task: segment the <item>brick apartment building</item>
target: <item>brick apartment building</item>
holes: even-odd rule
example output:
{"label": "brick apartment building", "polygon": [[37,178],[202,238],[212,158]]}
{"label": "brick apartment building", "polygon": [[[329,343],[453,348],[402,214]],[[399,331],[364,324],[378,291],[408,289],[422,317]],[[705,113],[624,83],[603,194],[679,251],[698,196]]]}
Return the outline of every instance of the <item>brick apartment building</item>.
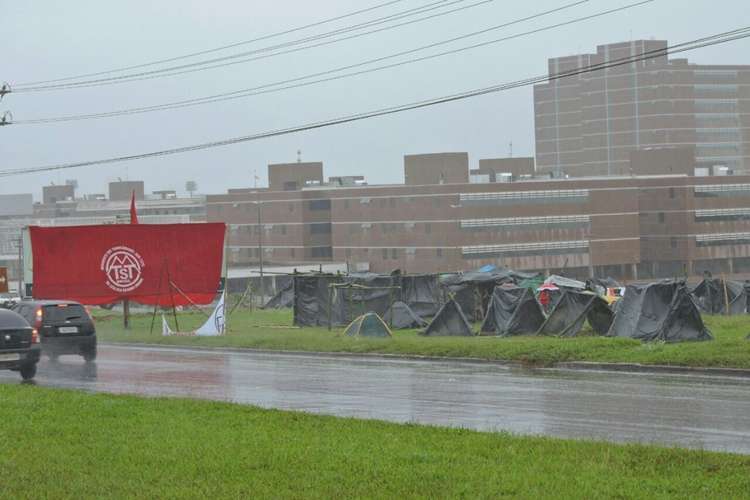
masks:
{"label": "brick apartment building", "polygon": [[[630,154],[638,149],[689,146],[695,148],[695,158],[699,167],[710,169],[721,166],[737,173],[750,173],[750,66],[691,65],[686,59],[671,59],[663,56],[656,58],[555,80],[534,87],[537,170],[541,173],[552,172],[561,176],[631,175],[628,171]],[[596,54],[582,54],[550,59],[548,63],[550,76],[592,65],[667,48],[667,41],[637,40],[629,42],[598,46]]]}
{"label": "brick apartment building", "polygon": [[[608,275],[622,279],[643,279],[701,273],[705,270],[730,274],[750,273],[750,176],[693,177],[695,166],[690,149],[642,151],[628,162],[633,175],[607,178],[526,179],[513,182],[451,183],[445,179],[465,179],[469,162],[456,161],[456,154],[432,155],[436,166],[433,176],[420,175],[418,184],[334,187],[320,184],[319,179],[296,191],[238,189],[207,197],[207,219],[229,223],[229,263],[234,266],[253,266],[258,264],[261,237],[264,263],[286,265],[314,262],[346,262],[352,270],[383,272],[399,269],[411,273],[468,270],[490,263],[522,270],[561,272],[574,276]],[[524,163],[497,160],[479,163],[501,174]],[[664,171],[656,175],[646,175],[656,164]],[[463,172],[442,172],[446,165]],[[413,161],[406,156],[405,168]]]}

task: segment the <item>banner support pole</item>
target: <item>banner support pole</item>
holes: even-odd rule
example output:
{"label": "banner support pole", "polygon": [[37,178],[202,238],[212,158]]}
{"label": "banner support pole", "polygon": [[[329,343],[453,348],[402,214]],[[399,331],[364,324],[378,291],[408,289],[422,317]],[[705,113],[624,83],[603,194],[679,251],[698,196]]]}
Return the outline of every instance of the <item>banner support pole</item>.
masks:
{"label": "banner support pole", "polygon": [[130,299],[127,298],[123,299],[123,321],[125,331],[130,329],[129,315],[130,317],[130,305],[129,300]]}
{"label": "banner support pole", "polygon": [[172,305],[173,315],[174,317],[176,330],[179,331],[179,325],[176,313],[176,308],[174,300],[174,296],[172,290],[172,285],[171,274],[169,270],[168,263],[166,268],[167,274],[168,284]]}

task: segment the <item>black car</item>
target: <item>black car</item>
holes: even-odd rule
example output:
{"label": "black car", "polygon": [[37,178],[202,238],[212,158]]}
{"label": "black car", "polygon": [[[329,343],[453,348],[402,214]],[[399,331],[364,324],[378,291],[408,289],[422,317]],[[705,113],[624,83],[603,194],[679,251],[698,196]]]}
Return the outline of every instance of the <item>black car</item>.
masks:
{"label": "black car", "polygon": [[0,369],[8,369],[19,372],[24,380],[32,379],[36,375],[37,364],[40,358],[39,335],[22,316],[10,310],[0,309]]}
{"label": "black car", "polygon": [[88,362],[95,360],[97,353],[97,343],[94,323],[83,305],[69,301],[44,301],[32,300],[19,302],[13,309],[22,316],[38,331],[41,342],[42,352],[52,360],[56,360],[59,355],[72,354],[80,355]]}

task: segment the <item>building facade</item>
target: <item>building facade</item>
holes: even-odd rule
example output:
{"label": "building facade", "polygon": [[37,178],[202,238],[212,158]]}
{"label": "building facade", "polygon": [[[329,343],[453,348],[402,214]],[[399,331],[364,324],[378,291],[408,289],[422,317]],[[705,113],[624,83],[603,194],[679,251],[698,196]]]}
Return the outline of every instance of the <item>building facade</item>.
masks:
{"label": "building facade", "polygon": [[[239,190],[207,197],[207,219],[229,224],[229,264],[238,267],[257,266],[262,255],[265,264],[291,266],[306,263],[345,263],[353,271],[426,273],[464,271],[491,264],[522,270],[564,274],[577,277],[608,276],[628,280],[695,275],[708,271],[732,274],[750,274],[750,176],[696,176],[659,174],[614,177],[524,180],[516,182],[331,187],[323,186],[295,191]],[[682,169],[682,150],[666,151],[665,155]],[[638,157],[634,169],[646,168],[653,157]]]}
{"label": "building facade", "polygon": [[[671,147],[693,147],[697,167],[715,170],[720,167],[736,173],[750,173],[750,66],[724,66],[691,64],[685,59],[670,59],[663,55],[655,58],[551,80],[534,88],[537,172],[565,176],[629,175],[629,154],[640,149]],[[591,66],[647,53],[655,54],[668,48],[667,41],[637,40],[629,42],[598,46],[596,53],[549,59],[549,77]]]}

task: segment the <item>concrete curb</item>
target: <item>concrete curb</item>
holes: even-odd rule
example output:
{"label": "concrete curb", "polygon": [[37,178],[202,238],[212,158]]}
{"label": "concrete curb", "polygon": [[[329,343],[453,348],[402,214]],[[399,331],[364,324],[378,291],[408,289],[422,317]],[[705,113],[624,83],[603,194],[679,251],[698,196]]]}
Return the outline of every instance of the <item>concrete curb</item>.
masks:
{"label": "concrete curb", "polygon": [[737,377],[750,378],[750,369],[714,367],[699,367],[639,364],[635,363],[573,362],[559,362],[549,366],[541,366],[510,360],[495,360],[466,357],[445,357],[375,353],[328,352],[308,351],[295,351],[230,347],[187,346],[163,344],[104,342],[99,342],[99,346],[116,347],[173,349],[191,351],[228,352],[241,353],[278,354],[296,356],[306,356],[329,357],[347,359],[376,359],[396,361],[402,360],[419,361],[432,361],[466,363],[487,364],[510,368],[583,371],[598,371],[651,374],[670,374]]}

